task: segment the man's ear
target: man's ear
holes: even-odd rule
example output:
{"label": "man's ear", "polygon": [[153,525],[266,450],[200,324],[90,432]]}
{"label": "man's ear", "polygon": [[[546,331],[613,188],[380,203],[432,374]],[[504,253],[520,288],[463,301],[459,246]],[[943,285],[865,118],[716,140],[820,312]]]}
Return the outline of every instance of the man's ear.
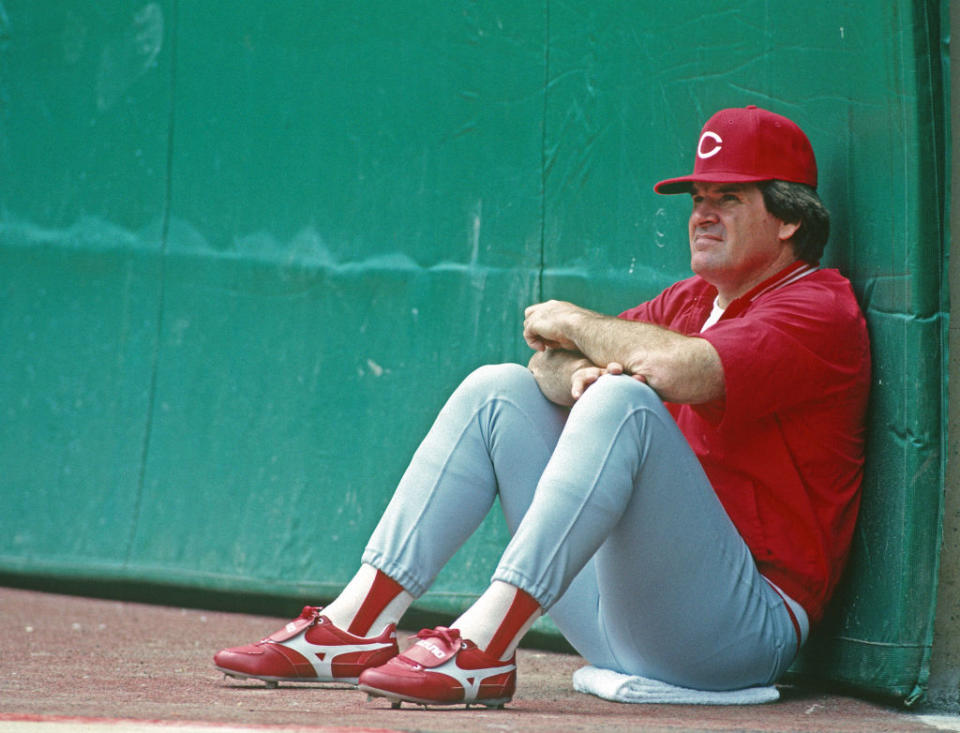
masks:
{"label": "man's ear", "polygon": [[789,241],[799,229],[801,225],[800,222],[781,222],[779,230],[778,236],[781,241]]}

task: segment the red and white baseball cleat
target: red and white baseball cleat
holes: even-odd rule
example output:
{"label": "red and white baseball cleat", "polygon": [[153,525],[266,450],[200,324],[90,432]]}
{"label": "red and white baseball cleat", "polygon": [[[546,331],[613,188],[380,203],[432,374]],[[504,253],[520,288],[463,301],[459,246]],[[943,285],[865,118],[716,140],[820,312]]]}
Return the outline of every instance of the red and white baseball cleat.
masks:
{"label": "red and white baseball cleat", "polygon": [[394,707],[400,707],[401,701],[424,705],[480,704],[489,707],[501,707],[512,699],[516,685],[516,671],[515,656],[507,661],[501,661],[486,654],[471,641],[461,639],[459,630],[439,627],[431,630],[423,630],[418,633],[416,643],[409,649],[381,666],[369,668],[360,674],[358,688],[373,696],[384,697],[392,701]]}
{"label": "red and white baseball cleat", "polygon": [[340,629],[320,613],[320,607],[305,606],[299,617],[290,622],[282,629],[254,644],[221,650],[214,657],[215,666],[229,676],[261,679],[273,688],[280,682],[333,682],[356,683],[362,670],[384,664],[398,653],[395,624],[391,624],[377,637],[359,637]]}

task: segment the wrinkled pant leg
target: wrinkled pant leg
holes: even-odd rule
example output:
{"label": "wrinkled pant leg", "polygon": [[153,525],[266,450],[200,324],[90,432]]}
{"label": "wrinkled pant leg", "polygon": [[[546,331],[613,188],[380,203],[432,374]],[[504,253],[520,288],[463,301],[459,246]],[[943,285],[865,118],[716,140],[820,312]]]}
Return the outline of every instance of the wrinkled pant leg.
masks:
{"label": "wrinkled pant leg", "polygon": [[524,589],[541,603],[573,646],[592,664],[700,689],[732,689],[771,682],[785,670],[796,652],[796,635],[782,601],[759,573],[749,551],[716,496],[699,463],[673,419],[652,389],[630,378],[607,376],[593,384],[571,410],[566,426],[543,473],[533,501],[500,561],[494,578]]}
{"label": "wrinkled pant leg", "polygon": [[563,428],[569,410],[549,402],[540,391],[531,373],[525,367],[513,364],[482,366],[466,378],[450,397],[412,459],[367,546],[361,559],[393,577],[416,597],[425,592],[441,568],[482,522],[498,493],[511,533],[516,529],[531,500],[538,481]]}

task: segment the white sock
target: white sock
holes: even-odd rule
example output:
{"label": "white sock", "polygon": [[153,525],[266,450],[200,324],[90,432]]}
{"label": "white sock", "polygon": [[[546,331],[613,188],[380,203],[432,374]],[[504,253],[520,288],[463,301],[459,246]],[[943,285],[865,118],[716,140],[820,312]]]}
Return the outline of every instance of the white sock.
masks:
{"label": "white sock", "polygon": [[[348,629],[362,606],[368,601],[373,584],[378,572],[372,565],[362,564],[357,572],[333,602],[323,608],[322,613],[335,625],[344,630]],[[366,636],[378,636],[389,623],[397,623],[414,600],[412,595],[403,590],[384,607],[375,618]]]}
{"label": "white sock", "polygon": [[[532,612],[526,607],[536,603],[527,594],[513,586],[500,581],[494,581],[488,588],[451,626],[459,630],[462,638],[471,640],[482,650],[486,650],[504,625],[508,624],[510,637],[503,651],[496,655],[502,661],[509,659],[513,654],[522,638],[533,624],[542,614],[542,609],[536,607]],[[530,600],[527,604],[514,605],[520,593]],[[497,644],[502,646],[502,638]]]}

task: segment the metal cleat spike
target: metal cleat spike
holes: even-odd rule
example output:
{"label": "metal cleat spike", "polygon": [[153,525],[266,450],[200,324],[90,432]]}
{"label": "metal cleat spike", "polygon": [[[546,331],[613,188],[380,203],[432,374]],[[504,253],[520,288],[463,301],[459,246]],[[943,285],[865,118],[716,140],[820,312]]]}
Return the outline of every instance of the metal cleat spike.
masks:
{"label": "metal cleat spike", "polygon": [[391,708],[394,709],[401,709],[402,703],[401,701],[392,701],[391,704]]}
{"label": "metal cleat spike", "polygon": [[270,689],[276,689],[278,686],[278,682],[275,680],[264,680],[266,687]]}

